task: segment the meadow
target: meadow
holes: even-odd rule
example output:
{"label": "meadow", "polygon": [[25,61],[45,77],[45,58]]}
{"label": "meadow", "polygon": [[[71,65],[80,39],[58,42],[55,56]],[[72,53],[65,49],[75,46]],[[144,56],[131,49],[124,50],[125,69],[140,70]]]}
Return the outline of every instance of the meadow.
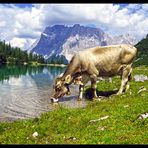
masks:
{"label": "meadow", "polygon": [[[59,105],[57,107],[54,111],[43,113],[40,117],[32,119],[18,120],[11,122],[0,122],[0,144],[148,144],[148,119],[146,118],[141,119],[140,115],[148,112],[148,80],[141,82],[136,81],[132,78],[130,89],[125,93],[119,96],[114,95],[110,95],[111,91],[118,89],[120,85],[120,77],[113,77],[112,82],[108,82],[108,80],[104,80],[98,83],[97,87],[98,93],[103,94],[110,94],[106,97],[103,97],[100,102],[99,100],[92,101],[88,99],[88,105],[83,108],[75,108],[73,109],[65,108]],[[138,66],[133,69],[133,76],[142,74],[148,76],[148,66]],[[85,96],[89,95],[89,87],[91,86],[86,86],[85,91]]]}

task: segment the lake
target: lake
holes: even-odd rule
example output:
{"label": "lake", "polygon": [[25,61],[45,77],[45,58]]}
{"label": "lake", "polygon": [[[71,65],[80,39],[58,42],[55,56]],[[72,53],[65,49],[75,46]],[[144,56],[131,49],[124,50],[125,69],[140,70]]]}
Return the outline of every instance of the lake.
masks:
{"label": "lake", "polygon": [[[53,88],[52,90],[53,83],[56,77],[65,71],[66,67],[42,66],[16,66],[0,65],[0,121],[13,121],[19,119],[23,119],[39,117],[42,113],[46,112],[51,111],[56,108],[56,104],[55,106],[52,102],[51,104],[50,98],[52,94]],[[65,96],[59,100],[59,101],[58,105],[62,105],[66,107],[74,108],[79,107],[85,107],[86,103],[85,99],[81,101],[77,101],[76,99],[78,95],[78,86],[72,85],[70,87],[72,93],[69,97]]]}

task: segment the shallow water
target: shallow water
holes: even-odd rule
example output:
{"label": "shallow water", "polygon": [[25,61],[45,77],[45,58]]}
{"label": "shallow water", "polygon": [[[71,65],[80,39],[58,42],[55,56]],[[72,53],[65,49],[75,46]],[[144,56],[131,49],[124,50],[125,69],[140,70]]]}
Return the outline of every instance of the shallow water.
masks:
{"label": "shallow water", "polygon": [[[65,68],[57,67],[35,67],[21,66],[0,66],[0,121],[12,121],[18,119],[23,119],[30,118],[39,117],[41,113],[49,111],[52,111],[56,106],[52,104],[50,100],[50,96],[52,95],[52,87],[54,80],[57,75],[59,75],[65,71]],[[69,108],[85,107],[86,105],[86,100],[78,101],[76,99],[78,94],[78,90],[77,86],[71,85],[70,90],[71,88],[71,95],[67,97],[66,96],[60,99],[58,105],[62,105]]]}

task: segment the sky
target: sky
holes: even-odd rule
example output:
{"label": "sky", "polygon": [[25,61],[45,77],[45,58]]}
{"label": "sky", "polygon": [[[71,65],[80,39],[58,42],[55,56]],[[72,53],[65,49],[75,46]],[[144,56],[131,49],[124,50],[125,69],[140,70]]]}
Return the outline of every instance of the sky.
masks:
{"label": "sky", "polygon": [[54,26],[52,25],[60,24],[68,26],[72,26],[78,23],[85,26],[92,26],[97,28],[101,28],[105,32],[111,35],[118,35],[125,34],[129,33],[138,40],[144,39],[148,32],[148,3],[121,4],[107,3],[109,4],[98,3],[92,4],[94,3],[88,3],[84,4],[80,3],[71,3],[67,4],[50,3],[46,4],[38,3],[31,3],[27,4],[27,3],[22,4],[22,3],[18,4],[12,3],[7,4],[2,3],[4,4],[0,4],[0,40],[4,40],[8,43],[15,47],[15,46],[19,47],[23,50],[29,49],[34,42],[39,38],[41,34],[47,26]]}

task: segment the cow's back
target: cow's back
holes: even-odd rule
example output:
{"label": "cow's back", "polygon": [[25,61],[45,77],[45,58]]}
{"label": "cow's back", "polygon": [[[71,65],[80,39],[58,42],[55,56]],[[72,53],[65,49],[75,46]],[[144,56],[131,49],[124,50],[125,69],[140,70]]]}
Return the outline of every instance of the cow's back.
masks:
{"label": "cow's back", "polygon": [[119,71],[123,65],[131,64],[132,63],[134,58],[136,55],[137,49],[131,45],[126,44],[122,44],[122,45],[102,46],[94,47],[95,48],[90,48],[84,51],[80,51],[77,55],[81,64],[84,70],[86,67],[86,70],[89,66],[91,67],[95,66],[96,68],[97,69],[98,69],[100,76],[109,76],[116,75]]}
{"label": "cow's back", "polygon": [[82,51],[81,50],[78,54],[80,60],[84,60],[88,62],[93,62],[98,64],[99,63],[110,63],[111,61],[115,62],[119,62],[120,61],[122,63],[127,64],[133,61],[133,58],[136,56],[137,50],[134,46],[127,44],[123,44],[119,45],[103,46],[99,46],[92,48],[90,48],[86,50]]}

